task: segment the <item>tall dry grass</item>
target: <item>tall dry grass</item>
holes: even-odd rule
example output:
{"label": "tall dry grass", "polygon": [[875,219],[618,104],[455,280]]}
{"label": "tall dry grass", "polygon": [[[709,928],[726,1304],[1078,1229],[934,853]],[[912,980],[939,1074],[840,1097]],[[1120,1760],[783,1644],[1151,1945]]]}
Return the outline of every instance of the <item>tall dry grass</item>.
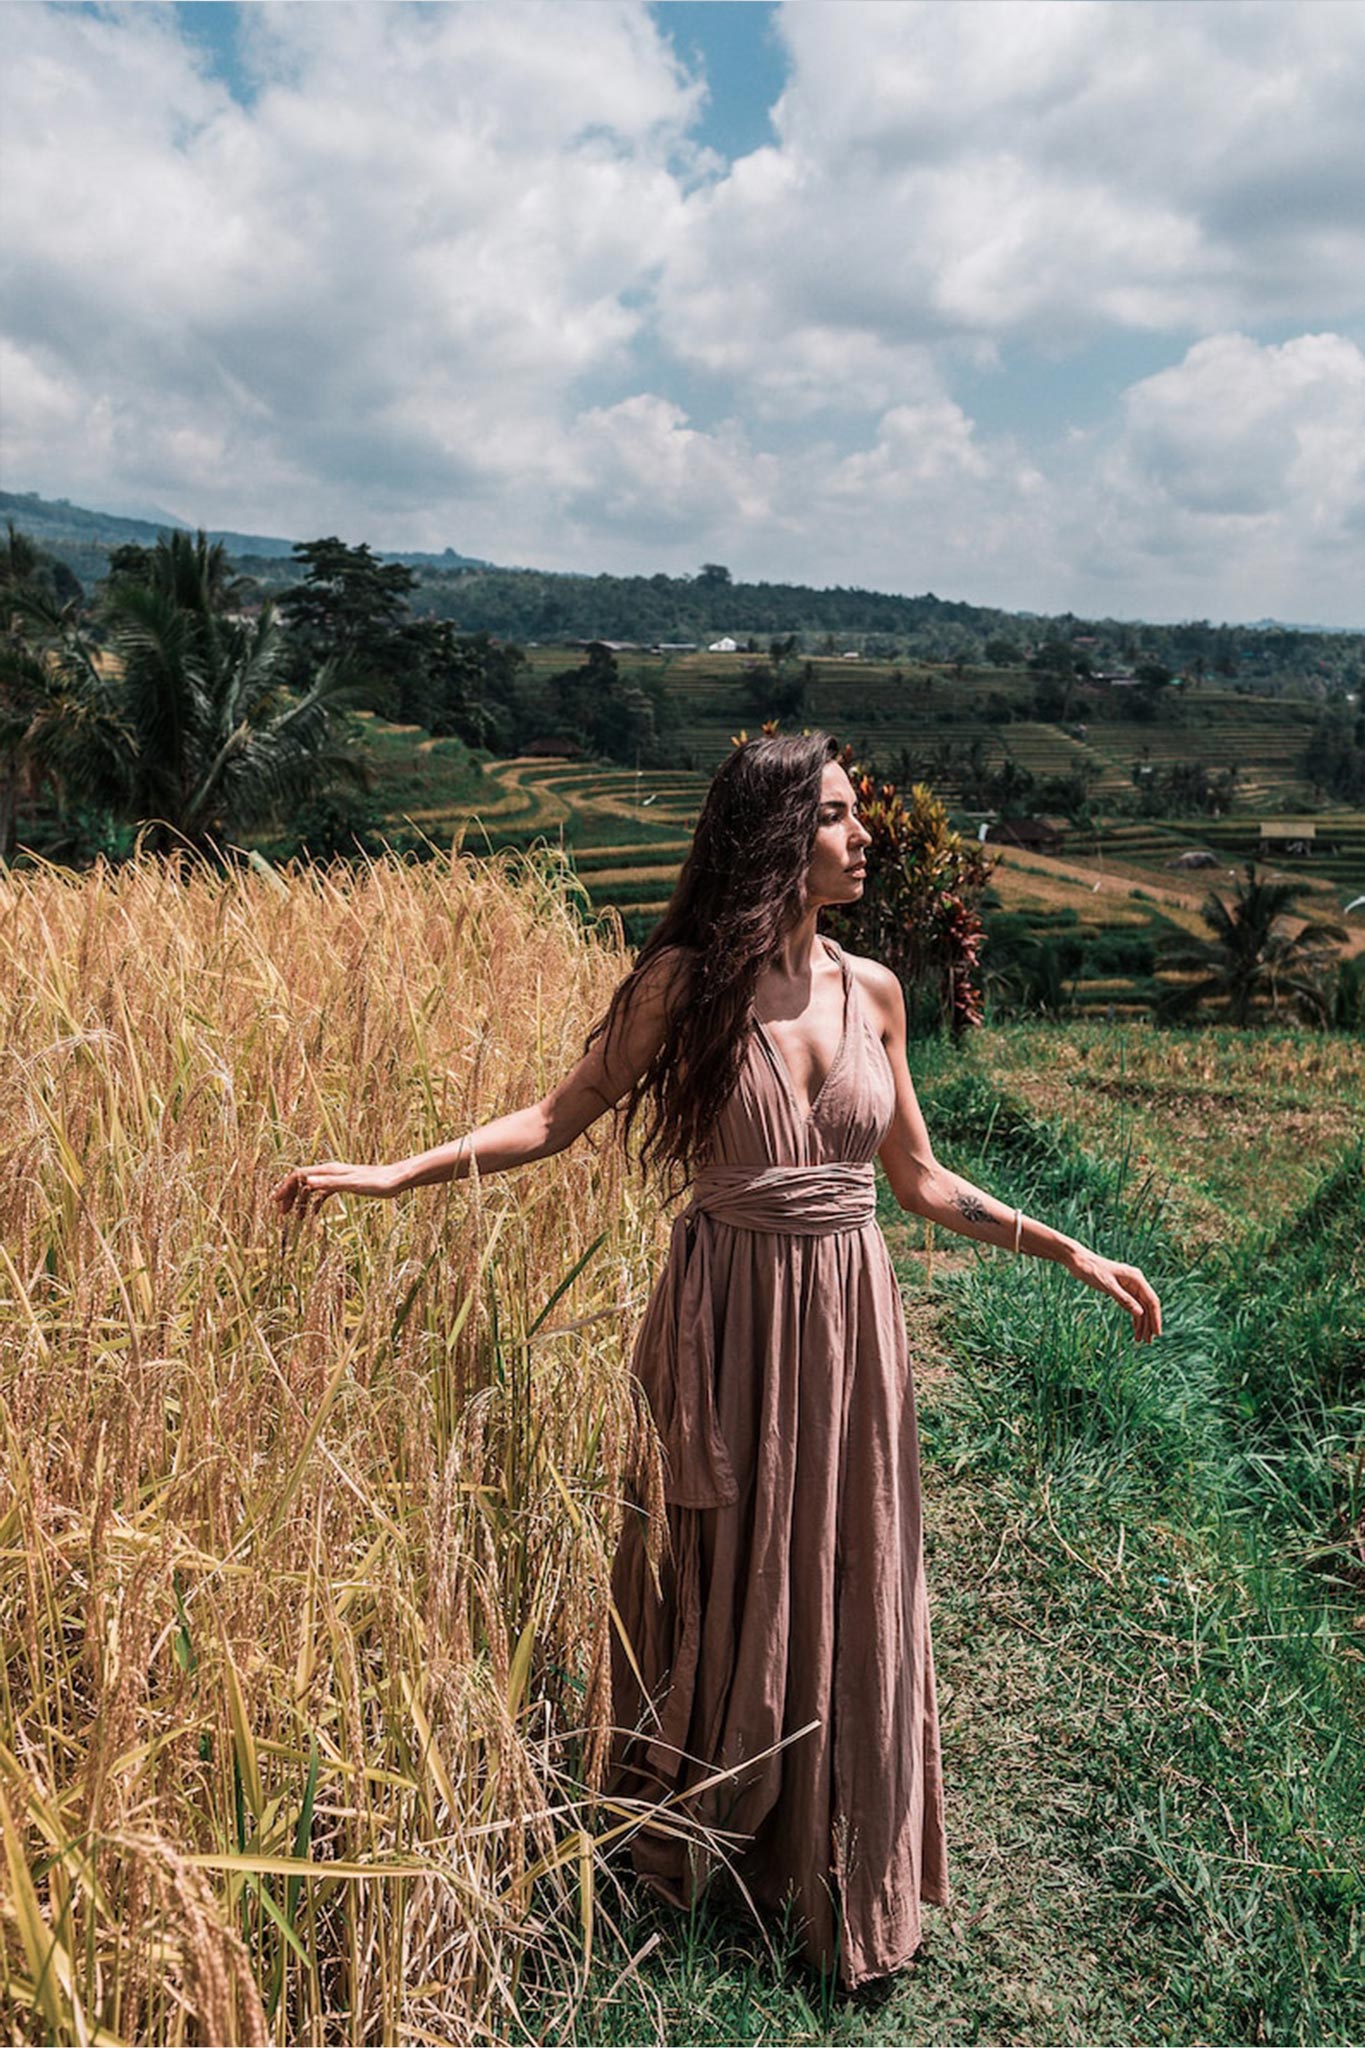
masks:
{"label": "tall dry grass", "polygon": [[282,1225],[266,1196],[284,1166],[322,1156],[394,1158],[534,1099],[570,1066],[627,962],[617,940],[585,932],[552,862],[442,862],[272,876],[136,863],[115,872],[0,874],[0,1343],[0,1894],[0,2025],[9,2039],[163,2042],[517,2038],[532,1978],[542,2026],[557,2000],[566,2020],[615,1921],[600,1845],[631,1822],[597,1800],[609,1714],[609,1574],[623,1474],[654,1450],[626,1365],[663,1221],[603,1124],[563,1156],[516,1174],[327,1211],[303,1232]]}

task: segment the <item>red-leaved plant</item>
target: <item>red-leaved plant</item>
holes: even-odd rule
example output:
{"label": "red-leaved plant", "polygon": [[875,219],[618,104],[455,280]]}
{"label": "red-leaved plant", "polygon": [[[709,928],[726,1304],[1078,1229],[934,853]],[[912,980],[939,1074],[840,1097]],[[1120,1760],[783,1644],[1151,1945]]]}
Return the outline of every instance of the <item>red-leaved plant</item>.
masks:
{"label": "red-leaved plant", "polygon": [[904,798],[892,782],[876,781],[855,762],[847,746],[840,759],[854,786],[863,822],[873,837],[866,853],[867,874],[860,902],[826,913],[825,927],[836,940],[882,961],[896,972],[910,1000],[912,1028],[947,1026],[955,1040],[982,1021],[979,959],[984,932],[977,904],[995,864],[980,845],[950,828],[945,807],[925,784],[915,783]]}

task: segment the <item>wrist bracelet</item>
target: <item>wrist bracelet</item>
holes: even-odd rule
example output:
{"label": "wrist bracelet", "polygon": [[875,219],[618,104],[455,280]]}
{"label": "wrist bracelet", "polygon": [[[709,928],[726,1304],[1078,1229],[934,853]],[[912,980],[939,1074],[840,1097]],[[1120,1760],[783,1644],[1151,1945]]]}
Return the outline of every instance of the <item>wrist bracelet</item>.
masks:
{"label": "wrist bracelet", "polygon": [[1015,1210],[1014,1245],[1014,1252],[1016,1256],[1020,1253],[1021,1245],[1022,1225],[1023,1221],[1021,1209],[1017,1206]]}

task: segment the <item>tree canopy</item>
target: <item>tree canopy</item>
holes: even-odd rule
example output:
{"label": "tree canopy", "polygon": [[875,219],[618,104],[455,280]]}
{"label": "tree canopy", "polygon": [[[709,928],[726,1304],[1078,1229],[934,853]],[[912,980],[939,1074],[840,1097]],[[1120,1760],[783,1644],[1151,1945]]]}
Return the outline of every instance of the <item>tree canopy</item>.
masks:
{"label": "tree canopy", "polygon": [[1228,903],[1213,889],[1206,896],[1200,914],[1211,938],[1182,933],[1166,936],[1158,952],[1163,968],[1195,974],[1198,979],[1168,988],[1157,1004],[1157,1016],[1167,1021],[1187,1021],[1209,1003],[1225,1005],[1229,1021],[1240,1027],[1290,1008],[1304,1021],[1319,1025],[1331,1022],[1332,994],[1329,974],[1348,935],[1344,927],[1332,921],[1305,919],[1297,931],[1288,929],[1303,891],[1301,883],[1257,879],[1255,860],[1248,860]]}

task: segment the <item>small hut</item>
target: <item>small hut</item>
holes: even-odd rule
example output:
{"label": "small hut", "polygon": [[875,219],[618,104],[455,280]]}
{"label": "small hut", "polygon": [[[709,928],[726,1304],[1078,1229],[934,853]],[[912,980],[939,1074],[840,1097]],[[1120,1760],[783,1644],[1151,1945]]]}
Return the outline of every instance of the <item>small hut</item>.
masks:
{"label": "small hut", "polygon": [[1315,826],[1311,824],[1282,821],[1264,821],[1260,828],[1259,852],[1264,857],[1309,856],[1315,851]]}
{"label": "small hut", "polygon": [[985,835],[986,842],[1049,854],[1060,853],[1064,845],[1065,827],[1059,821],[1044,817],[1003,818],[989,825]]}

